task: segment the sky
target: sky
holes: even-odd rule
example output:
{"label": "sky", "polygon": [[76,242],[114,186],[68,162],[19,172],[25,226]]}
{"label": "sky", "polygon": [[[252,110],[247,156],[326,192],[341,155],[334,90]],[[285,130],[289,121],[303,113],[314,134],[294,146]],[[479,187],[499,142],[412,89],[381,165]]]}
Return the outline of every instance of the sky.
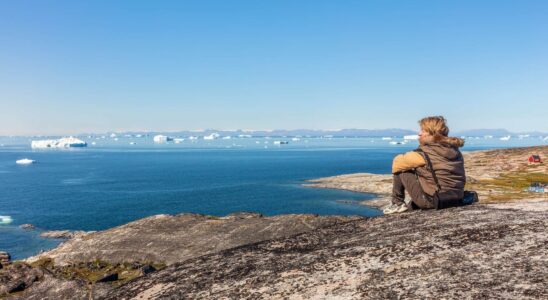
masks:
{"label": "sky", "polygon": [[512,131],[548,130],[548,1],[352,1],[348,0],[194,1],[51,1],[0,1],[0,135],[69,134],[116,131],[168,131],[208,129],[291,129],[394,128],[417,129],[417,120],[428,115],[445,115],[452,130],[483,128],[505,128]]}

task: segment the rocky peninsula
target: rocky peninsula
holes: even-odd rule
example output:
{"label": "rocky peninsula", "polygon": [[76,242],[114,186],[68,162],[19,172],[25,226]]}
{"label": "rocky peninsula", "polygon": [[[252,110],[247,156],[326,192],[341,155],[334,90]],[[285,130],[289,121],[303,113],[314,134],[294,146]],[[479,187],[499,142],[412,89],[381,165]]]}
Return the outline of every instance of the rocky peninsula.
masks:
{"label": "rocky peninsula", "polygon": [[[0,271],[0,296],[12,299],[325,299],[443,298],[448,299],[544,299],[548,297],[548,238],[545,233],[548,223],[548,194],[524,191],[533,182],[548,182],[547,164],[528,164],[527,157],[534,153],[548,158],[548,146],[470,152],[465,154],[468,187],[480,192],[480,204],[442,210],[413,211],[408,213],[370,218],[304,215],[286,215],[266,217],[251,212],[218,217],[187,214],[153,216],[107,230],[76,235],[56,248],[25,261],[6,263]],[[377,194],[383,199],[390,192],[391,176],[361,173],[345,175],[314,180],[306,184],[314,187],[337,188]],[[387,200],[367,200],[363,204],[381,206]]]}

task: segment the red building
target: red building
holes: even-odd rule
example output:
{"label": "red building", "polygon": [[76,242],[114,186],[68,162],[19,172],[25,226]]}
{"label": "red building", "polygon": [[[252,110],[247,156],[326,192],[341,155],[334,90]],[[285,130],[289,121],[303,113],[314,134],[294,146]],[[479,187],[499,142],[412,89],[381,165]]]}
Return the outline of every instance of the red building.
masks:
{"label": "red building", "polygon": [[541,163],[542,161],[539,155],[531,155],[528,159],[529,162],[532,163]]}

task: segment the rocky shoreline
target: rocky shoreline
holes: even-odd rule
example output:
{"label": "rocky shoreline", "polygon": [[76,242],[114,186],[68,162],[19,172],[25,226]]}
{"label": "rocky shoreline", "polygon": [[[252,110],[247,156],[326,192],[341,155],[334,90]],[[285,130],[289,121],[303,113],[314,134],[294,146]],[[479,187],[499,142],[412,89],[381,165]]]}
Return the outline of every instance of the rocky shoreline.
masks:
{"label": "rocky shoreline", "polygon": [[[242,213],[219,217],[190,214],[152,216],[104,231],[76,233],[61,231],[50,234],[68,239],[56,248],[23,261],[9,262],[9,254],[1,255],[0,284],[0,298],[23,299],[164,299],[180,298],[201,299],[319,299],[440,298],[453,299],[470,298],[540,299],[548,297],[548,238],[545,233],[548,223],[548,198],[543,194],[525,192],[522,187],[532,180],[545,180],[548,173],[546,164],[529,165],[524,160],[529,152],[548,156],[548,146],[472,152],[465,154],[469,187],[480,192],[480,204],[443,210],[415,211],[402,214],[370,218],[308,215],[283,215],[267,217],[252,213]],[[377,200],[366,200],[363,204],[379,207],[385,204],[391,188],[391,175],[360,173],[311,180],[306,185],[312,187],[341,189],[378,194]],[[507,184],[509,180],[520,184]]]}

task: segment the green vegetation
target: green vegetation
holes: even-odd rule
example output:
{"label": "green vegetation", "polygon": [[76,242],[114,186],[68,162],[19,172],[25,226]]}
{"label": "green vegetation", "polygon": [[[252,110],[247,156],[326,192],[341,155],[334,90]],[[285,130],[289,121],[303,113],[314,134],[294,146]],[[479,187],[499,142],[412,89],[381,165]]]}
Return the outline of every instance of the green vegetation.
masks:
{"label": "green vegetation", "polygon": [[531,184],[536,182],[543,183],[548,183],[548,174],[544,173],[540,173],[523,171],[517,171],[519,172],[514,172],[502,174],[498,177],[493,179],[484,179],[474,183],[466,183],[466,189],[476,190],[481,193],[480,200],[495,201],[502,201],[506,200],[527,198],[535,195],[535,193],[525,191],[525,189],[531,186]]}
{"label": "green vegetation", "polygon": [[43,258],[31,264],[34,267],[42,267],[49,270],[56,275],[68,280],[82,280],[90,283],[94,283],[109,274],[118,274],[118,280],[112,283],[116,285],[120,285],[126,282],[142,275],[141,268],[148,265],[157,270],[164,269],[166,265],[162,263],[144,262],[135,262],[115,263],[115,264],[100,260],[96,260],[89,262],[84,262],[76,263],[64,266],[55,266],[53,260],[49,258]]}

